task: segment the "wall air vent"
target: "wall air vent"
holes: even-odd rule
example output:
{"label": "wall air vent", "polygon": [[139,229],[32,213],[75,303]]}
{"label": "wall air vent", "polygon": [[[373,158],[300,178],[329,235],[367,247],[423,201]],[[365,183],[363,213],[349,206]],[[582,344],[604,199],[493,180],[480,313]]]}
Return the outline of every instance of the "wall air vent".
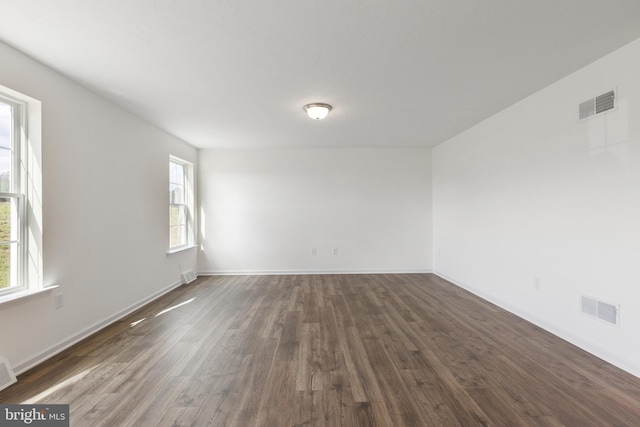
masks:
{"label": "wall air vent", "polygon": [[617,106],[617,95],[616,90],[612,90],[593,98],[579,104],[578,109],[578,117],[580,121],[596,115],[601,114],[607,111],[615,109]]}
{"label": "wall air vent", "polygon": [[619,306],[603,302],[596,299],[584,296],[581,296],[581,312],[598,318],[612,324],[619,326]]}
{"label": "wall air vent", "polygon": [[193,282],[197,277],[194,271],[192,270],[188,270],[182,273],[182,277],[184,284],[187,284]]}
{"label": "wall air vent", "polygon": [[0,357],[0,390],[6,388],[17,381],[14,373],[9,363],[8,359]]}

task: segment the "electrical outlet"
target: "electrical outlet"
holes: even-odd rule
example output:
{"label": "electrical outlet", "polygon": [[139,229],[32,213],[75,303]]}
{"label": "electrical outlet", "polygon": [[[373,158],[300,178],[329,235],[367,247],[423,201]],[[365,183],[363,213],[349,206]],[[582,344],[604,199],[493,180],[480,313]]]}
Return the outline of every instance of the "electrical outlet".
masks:
{"label": "electrical outlet", "polygon": [[317,253],[317,249],[315,248],[311,248],[311,255],[316,255]]}
{"label": "electrical outlet", "polygon": [[57,294],[55,295],[54,296],[54,305],[55,309],[59,309],[63,307],[64,305],[64,303],[63,294]]}
{"label": "electrical outlet", "polygon": [[332,254],[335,255],[339,254],[338,253],[338,248],[333,248],[332,250]]}

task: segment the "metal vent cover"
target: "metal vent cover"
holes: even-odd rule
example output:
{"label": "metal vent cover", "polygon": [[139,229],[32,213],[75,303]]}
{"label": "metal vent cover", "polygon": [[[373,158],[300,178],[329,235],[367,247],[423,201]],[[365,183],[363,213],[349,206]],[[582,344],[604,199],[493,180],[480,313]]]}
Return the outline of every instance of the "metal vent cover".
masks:
{"label": "metal vent cover", "polygon": [[578,105],[578,117],[580,121],[590,117],[597,115],[616,108],[616,103],[617,95],[616,90],[612,90],[583,102]]}
{"label": "metal vent cover", "polygon": [[193,282],[197,277],[194,271],[193,270],[189,270],[182,273],[182,277],[184,284],[187,284]]}
{"label": "metal vent cover", "polygon": [[0,358],[0,391],[6,388],[17,381],[16,377],[9,363],[8,359],[4,358]]}
{"label": "metal vent cover", "polygon": [[610,91],[595,98],[595,114],[599,114],[606,111],[613,109],[615,106],[615,91]]}
{"label": "metal vent cover", "polygon": [[588,297],[582,296],[581,299],[581,311],[584,313],[597,317],[597,307],[598,309],[597,301]]}
{"label": "metal vent cover", "polygon": [[592,298],[585,296],[581,296],[581,312],[598,318],[614,325],[619,325],[619,306],[611,304]]}
{"label": "metal vent cover", "polygon": [[613,305],[598,301],[598,318],[599,318],[613,324],[617,324],[617,307]]}

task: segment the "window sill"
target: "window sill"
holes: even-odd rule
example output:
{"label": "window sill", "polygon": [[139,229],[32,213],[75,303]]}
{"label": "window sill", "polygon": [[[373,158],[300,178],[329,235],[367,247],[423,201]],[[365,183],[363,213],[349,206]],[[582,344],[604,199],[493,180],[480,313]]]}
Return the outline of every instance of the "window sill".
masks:
{"label": "window sill", "polygon": [[47,293],[59,287],[59,285],[53,285],[42,288],[36,289],[30,289],[12,293],[5,295],[0,297],[0,305],[20,300],[34,296],[40,294]]}
{"label": "window sill", "polygon": [[167,256],[168,255],[174,254],[186,251],[198,247],[198,245],[188,245],[190,246],[185,246],[172,249],[171,249],[167,252]]}

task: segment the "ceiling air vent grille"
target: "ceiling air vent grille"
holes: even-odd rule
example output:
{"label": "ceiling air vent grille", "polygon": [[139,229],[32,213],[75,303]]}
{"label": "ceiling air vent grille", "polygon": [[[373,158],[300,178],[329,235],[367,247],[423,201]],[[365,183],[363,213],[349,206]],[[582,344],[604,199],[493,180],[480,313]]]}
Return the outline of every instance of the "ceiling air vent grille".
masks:
{"label": "ceiling air vent grille", "polygon": [[612,90],[593,98],[579,104],[578,111],[579,120],[581,120],[597,115],[616,108],[616,90]]}
{"label": "ceiling air vent grille", "polygon": [[581,312],[598,318],[614,325],[619,325],[619,306],[611,304],[592,298],[584,296],[581,296]]}

